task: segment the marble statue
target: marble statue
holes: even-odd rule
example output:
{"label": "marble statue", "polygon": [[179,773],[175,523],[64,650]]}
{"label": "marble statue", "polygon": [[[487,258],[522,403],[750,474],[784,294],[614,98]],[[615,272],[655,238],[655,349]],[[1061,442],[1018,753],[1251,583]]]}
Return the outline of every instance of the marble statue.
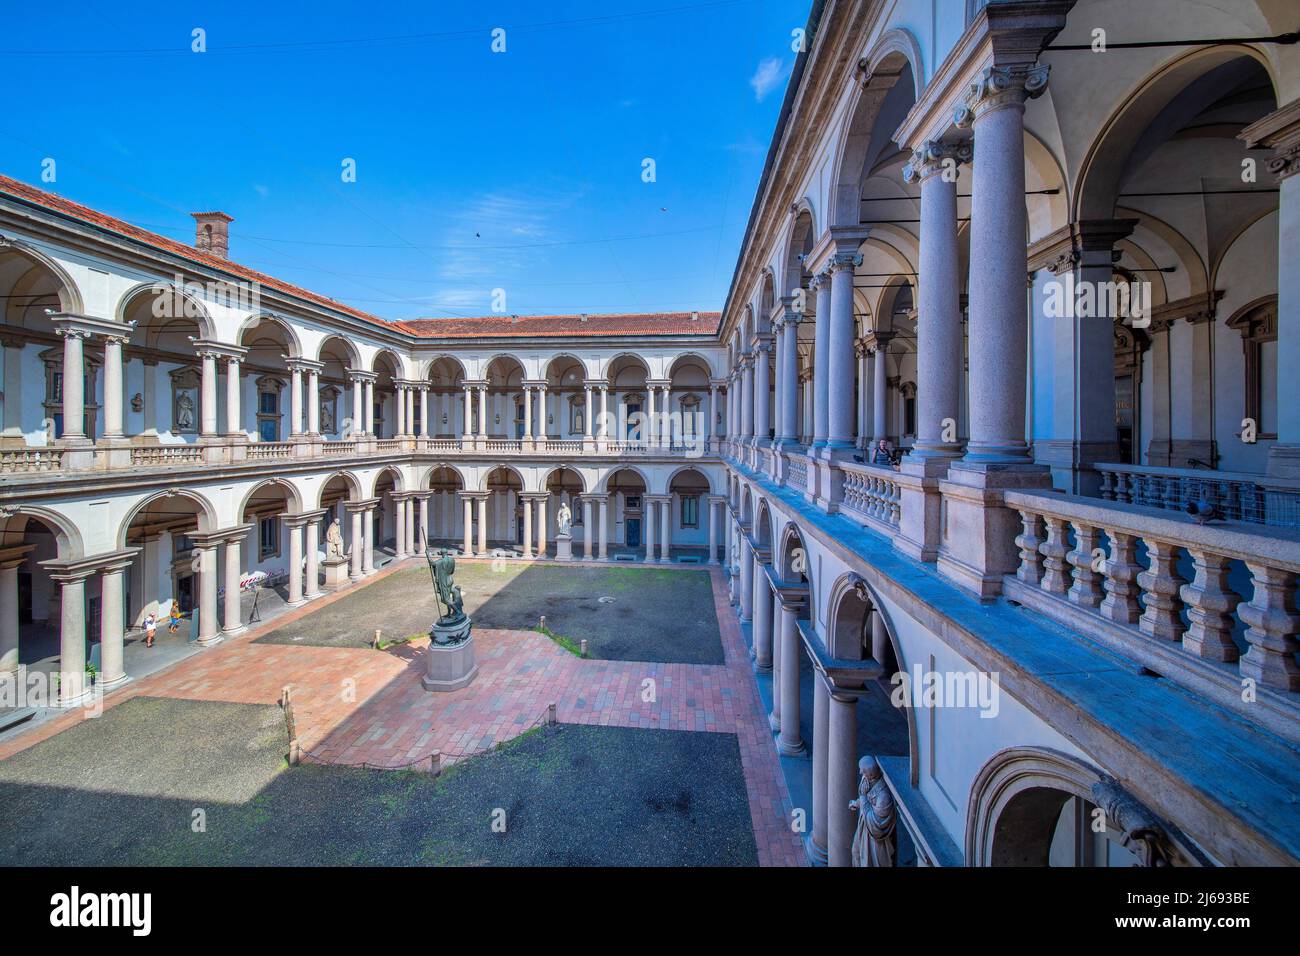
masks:
{"label": "marble statue", "polygon": [[858,821],[851,852],[852,865],[860,867],[895,867],[897,854],[896,811],[893,797],[884,780],[882,770],[874,757],[866,756],[859,762],[860,778],[858,799],[850,803],[850,807],[858,811]]}
{"label": "marble statue", "polygon": [[558,511],[556,519],[558,530],[558,534],[562,536],[569,536],[572,523],[572,513],[567,502],[562,502]]}
{"label": "marble statue", "polygon": [[194,425],[194,400],[192,395],[186,391],[178,392],[177,399],[176,422],[177,429],[183,431],[191,430]]}
{"label": "marble statue", "polygon": [[327,558],[339,558],[344,556],[344,544],[338,519],[334,519],[328,527],[325,537]]}

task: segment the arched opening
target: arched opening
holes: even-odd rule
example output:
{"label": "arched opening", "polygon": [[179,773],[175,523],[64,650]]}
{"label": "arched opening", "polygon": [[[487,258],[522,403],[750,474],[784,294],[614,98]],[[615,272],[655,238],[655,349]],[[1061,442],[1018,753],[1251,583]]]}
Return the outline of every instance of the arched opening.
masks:
{"label": "arched opening", "polygon": [[583,498],[586,492],[585,482],[580,474],[572,468],[562,467],[551,471],[544,480],[543,486],[546,492],[547,538],[554,539],[559,532],[559,517],[561,508],[567,506],[570,517],[571,548],[577,548],[581,542],[588,557],[595,542],[594,530],[584,517]]}
{"label": "arched opening", "polygon": [[375,374],[373,410],[373,434],[380,439],[390,438],[409,433],[409,426],[405,419],[405,405],[399,408],[399,402],[405,402],[404,392],[399,393],[398,383],[402,378],[400,359],[391,351],[383,350],[376,357],[374,367]]}
{"label": "arched opening", "polygon": [[594,435],[594,431],[588,432],[590,410],[587,406],[588,395],[586,387],[587,375],[585,365],[571,355],[560,355],[554,357],[548,362],[545,373],[547,384],[545,395],[545,435],[563,441],[578,441],[589,435]]}
{"label": "arched opening", "polygon": [[[257,315],[244,324],[238,336],[237,344],[247,349],[240,368],[241,422],[228,423],[228,433],[239,433],[255,441],[276,442],[287,440],[293,433],[294,426],[291,420],[293,374],[286,366],[286,358],[294,359],[300,356],[298,343],[290,328],[280,320]],[[306,390],[301,375],[298,380],[300,390]],[[299,430],[306,430],[306,421],[298,422]]]}
{"label": "arched opening", "polygon": [[466,375],[464,367],[458,359],[443,355],[432,362],[429,369],[428,378],[430,385],[430,433],[438,439],[448,440],[471,433],[465,417],[467,394],[465,387]]}
{"label": "arched opening", "polygon": [[667,500],[661,504],[667,509],[667,541],[669,558],[684,563],[702,563],[708,560],[710,508],[709,497],[712,488],[705,475],[696,468],[683,468],[674,473],[667,484]]}
{"label": "arched opening", "polygon": [[319,424],[321,433],[326,440],[347,440],[364,428],[364,415],[361,409],[361,381],[352,375],[360,369],[359,358],[353,345],[340,337],[331,335],[321,346],[319,357],[321,363],[319,395]]}
{"label": "arched opening", "polygon": [[639,549],[645,546],[647,530],[646,526],[648,507],[645,497],[649,489],[643,476],[634,469],[620,468],[606,478],[605,489],[609,496],[609,506],[613,521],[610,545],[610,553],[613,560],[637,560]]}
{"label": "arched opening", "polygon": [[702,357],[689,353],[675,359],[669,371],[669,387],[665,390],[668,400],[669,425],[674,446],[690,449],[700,447],[721,423],[721,408],[714,408],[714,393],[708,364]]}
{"label": "arched opening", "polygon": [[[80,297],[70,280],[48,260],[13,245],[0,249],[0,312],[5,330],[3,349],[3,412],[0,448],[17,448],[50,445],[62,431],[62,350],[49,319],[49,312],[80,311]],[[99,400],[93,387],[99,386],[98,356],[87,353],[85,377],[88,424],[94,429]],[[44,400],[35,400],[42,390],[34,385],[43,381]]]}
{"label": "arched opening", "polygon": [[610,423],[609,433],[617,442],[624,442],[636,447],[644,446],[651,438],[647,417],[651,410],[652,399],[648,385],[649,368],[642,359],[633,355],[621,355],[614,358],[606,367],[606,377],[609,384],[608,406],[610,415],[614,416],[614,421]]}
{"label": "arched opening", "polygon": [[[522,477],[515,469],[499,465],[488,474],[485,481],[486,499],[481,501],[479,516],[479,553],[489,552],[494,548],[506,549],[512,553],[517,549],[522,550],[524,543],[523,493],[524,487]],[[543,534],[542,539],[543,548],[545,538]]]}
{"label": "arched opening", "polygon": [[455,546],[463,538],[464,532],[462,512],[461,493],[465,490],[464,481],[456,469],[446,465],[438,465],[431,470],[425,486],[433,491],[429,499],[430,545],[447,548]]}
{"label": "arched opening", "polygon": [[525,371],[521,362],[513,356],[502,355],[494,358],[487,366],[484,376],[487,383],[486,416],[486,435],[491,438],[517,440],[525,438],[526,400],[527,393],[524,386]]}
{"label": "arched opening", "polygon": [[384,468],[376,478],[372,497],[378,500],[374,515],[373,540],[376,544],[378,566],[382,566],[390,560],[407,556],[407,545],[405,515],[405,506],[400,499],[393,497],[404,490],[401,473],[395,468]]}

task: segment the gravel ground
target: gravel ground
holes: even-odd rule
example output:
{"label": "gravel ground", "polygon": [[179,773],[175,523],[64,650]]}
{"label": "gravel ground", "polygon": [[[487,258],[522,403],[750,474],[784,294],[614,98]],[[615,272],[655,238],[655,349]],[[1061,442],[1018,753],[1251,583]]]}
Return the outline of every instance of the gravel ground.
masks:
{"label": "gravel ground", "polygon": [[[424,774],[311,765],[285,767],[283,719],[275,706],[136,698],[0,763],[0,864],[153,865],[756,865],[757,857],[737,741],[728,734],[569,725],[537,730],[488,753],[460,763],[435,780]],[[205,832],[194,832],[195,809],[205,812]],[[492,829],[498,810],[504,811],[505,833]]]}
{"label": "gravel ground", "polygon": [[[461,563],[455,577],[464,592],[465,608],[479,628],[535,629],[543,614],[551,632],[578,642],[586,638],[592,658],[668,663],[723,664],[724,657],[708,573],[702,571],[652,567],[564,566],[505,561],[494,563]],[[361,647],[367,645],[378,627],[388,639],[426,632],[439,611],[427,568],[411,568],[361,588],[327,608],[283,626],[256,640],[260,643]]]}

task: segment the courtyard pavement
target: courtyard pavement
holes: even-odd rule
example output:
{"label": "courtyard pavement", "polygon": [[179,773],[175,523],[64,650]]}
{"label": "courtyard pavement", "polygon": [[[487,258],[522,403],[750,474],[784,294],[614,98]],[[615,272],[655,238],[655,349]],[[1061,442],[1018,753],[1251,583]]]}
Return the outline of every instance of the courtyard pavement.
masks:
{"label": "courtyard pavement", "polygon": [[[718,569],[688,572],[708,576],[724,654],[721,665],[579,659],[536,631],[483,629],[475,631],[480,674],[470,687],[448,694],[432,694],[421,687],[425,638],[381,652],[358,647],[324,647],[260,642],[259,637],[317,614],[325,622],[347,611],[337,606],[392,576],[422,565],[419,560],[392,564],[364,584],[337,592],[162,671],[135,681],[104,699],[105,708],[142,696],[268,705],[279,701],[283,686],[291,687],[297,735],[308,762],[396,767],[423,762],[436,749],[447,764],[513,738],[536,724],[553,702],[561,723],[732,734],[737,743],[760,865],[801,865],[805,862],[798,837],[790,828],[792,807],[751,670],[749,655]],[[0,761],[87,718],[76,709],[0,745]]]}

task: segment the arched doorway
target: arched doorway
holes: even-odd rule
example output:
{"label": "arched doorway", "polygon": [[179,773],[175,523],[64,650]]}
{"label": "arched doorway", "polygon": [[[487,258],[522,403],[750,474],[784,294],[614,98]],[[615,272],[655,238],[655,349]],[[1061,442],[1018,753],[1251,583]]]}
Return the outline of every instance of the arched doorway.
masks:
{"label": "arched doorway", "polygon": [[635,560],[640,549],[646,545],[648,529],[646,525],[647,507],[645,496],[648,490],[645,480],[636,470],[622,467],[608,476],[605,486],[614,521],[611,544],[613,560]]}

